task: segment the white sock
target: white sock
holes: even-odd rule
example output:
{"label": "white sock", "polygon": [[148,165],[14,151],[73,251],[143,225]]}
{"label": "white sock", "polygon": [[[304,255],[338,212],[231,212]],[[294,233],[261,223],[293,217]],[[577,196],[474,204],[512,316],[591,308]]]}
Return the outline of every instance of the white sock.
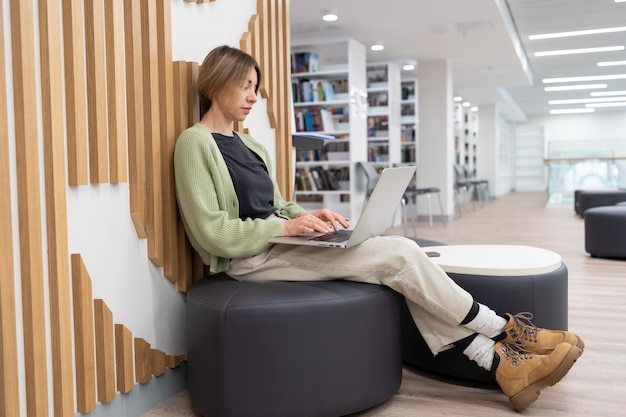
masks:
{"label": "white sock", "polygon": [[491,338],[495,337],[502,333],[504,327],[507,323],[507,320],[502,317],[497,315],[494,311],[484,305],[479,303],[479,310],[475,318],[465,325],[468,329]]}
{"label": "white sock", "polygon": [[463,349],[463,354],[483,368],[489,371],[493,365],[494,349],[495,342],[490,338],[479,333],[464,351]]}

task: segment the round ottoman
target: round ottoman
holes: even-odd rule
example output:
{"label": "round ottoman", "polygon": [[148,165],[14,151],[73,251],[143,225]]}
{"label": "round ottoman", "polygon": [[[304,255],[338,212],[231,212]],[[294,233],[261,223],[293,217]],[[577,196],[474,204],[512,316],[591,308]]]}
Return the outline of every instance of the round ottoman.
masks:
{"label": "round ottoman", "polygon": [[597,207],[589,209],[584,213],[585,231],[585,249],[592,257],[611,258],[616,258],[621,259],[626,258],[626,205],[619,204],[614,206]]}
{"label": "round ottoman", "polygon": [[188,388],[193,406],[204,416],[244,417],[342,416],[365,409],[385,401],[396,393],[402,379],[401,334],[401,296],[386,287],[345,281],[247,283],[235,281],[223,275],[217,278],[206,278],[194,284],[187,293],[188,359]]}
{"label": "round ottoman", "polygon": [[581,191],[578,195],[578,214],[583,217],[586,210],[596,207],[607,206],[612,206],[618,203],[626,201],[626,190],[620,189],[611,189],[607,190],[591,190]]}
{"label": "round ottoman", "polygon": [[[540,327],[566,330],[568,326],[568,273],[558,254],[538,248],[512,245],[451,245],[430,247],[427,250],[438,252],[440,256],[431,259],[439,264],[456,283],[472,294],[475,300],[490,307],[502,316],[506,313],[531,312],[534,316],[533,323]],[[469,359],[457,348],[452,348],[433,356],[415,325],[405,304],[403,310],[403,358],[406,363],[430,372],[455,379],[459,382],[485,384],[496,384],[488,372]]]}

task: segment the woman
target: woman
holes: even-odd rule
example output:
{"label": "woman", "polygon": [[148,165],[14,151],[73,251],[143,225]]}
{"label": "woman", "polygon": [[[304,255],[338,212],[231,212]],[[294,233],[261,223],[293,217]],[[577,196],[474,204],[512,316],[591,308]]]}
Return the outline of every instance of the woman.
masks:
{"label": "woman", "polygon": [[253,57],[235,48],[224,46],[212,50],[201,65],[197,86],[201,107],[201,121],[181,134],[176,145],[174,161],[178,204],[188,237],[192,245],[212,272],[223,272],[240,281],[300,280],[304,281],[341,279],[385,285],[404,295],[415,323],[434,354],[453,346],[460,347],[468,358],[490,371],[516,410],[521,411],[536,399],[540,390],[559,381],[568,371],[584,349],[584,342],[573,333],[536,328],[521,315],[501,317],[488,307],[474,301],[471,295],[457,285],[412,241],[400,236],[378,236],[347,250],[268,244],[267,239],[274,236],[292,236],[307,232],[326,232],[349,227],[348,219],[328,209],[307,212],[295,203],[284,200],[272,176],[271,160],[265,148],[248,135],[233,131],[234,122],[244,120],[256,102],[261,71]]}

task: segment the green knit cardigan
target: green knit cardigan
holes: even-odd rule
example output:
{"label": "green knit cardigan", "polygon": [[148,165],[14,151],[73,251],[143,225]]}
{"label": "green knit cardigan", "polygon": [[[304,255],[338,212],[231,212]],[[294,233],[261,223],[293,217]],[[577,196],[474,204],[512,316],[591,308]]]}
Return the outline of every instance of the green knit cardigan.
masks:
{"label": "green knit cardigan", "polygon": [[[197,124],[182,132],[176,143],[174,158],[175,182],[178,205],[186,232],[191,244],[206,265],[210,265],[210,272],[228,271],[230,259],[250,257],[262,252],[268,248],[268,238],[282,235],[282,225],[279,219],[247,219],[243,220],[239,218],[239,202],[227,166],[211,133],[203,125]],[[274,186],[274,205],[280,214],[289,218],[296,218],[304,209],[295,203],[284,201],[272,173],[271,159],[265,147],[248,135],[237,132],[244,144],[264,160]]]}

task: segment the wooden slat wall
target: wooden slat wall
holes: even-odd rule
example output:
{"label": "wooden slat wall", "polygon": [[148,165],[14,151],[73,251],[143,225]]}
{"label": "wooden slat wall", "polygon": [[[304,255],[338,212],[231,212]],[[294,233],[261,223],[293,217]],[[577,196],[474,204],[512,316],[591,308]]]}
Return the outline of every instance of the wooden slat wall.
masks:
{"label": "wooden slat wall", "polygon": [[177,232],[177,210],[174,180],[173,156],[176,139],[174,103],[174,89],[171,30],[171,3],[167,1],[158,1],[157,6],[157,45],[159,69],[159,88],[161,147],[161,171],[163,199],[163,248],[164,276],[172,282],[176,282],[176,271],[177,257],[173,250],[176,246]]}
{"label": "wooden slat wall", "polygon": [[134,382],[132,335],[130,331],[122,324],[115,324],[116,364],[117,390],[122,393],[128,393],[133,388]]}
{"label": "wooden slat wall", "polygon": [[141,20],[143,68],[144,123],[145,145],[146,156],[145,161],[146,170],[145,175],[146,179],[147,219],[148,258],[157,266],[163,266],[163,233],[161,163],[161,149],[159,111],[159,72],[157,45],[156,6],[153,0],[140,0],[141,8]]}
{"label": "wooden slat wall", "polygon": [[65,76],[67,147],[68,162],[67,166],[69,186],[84,185],[88,183],[87,142],[85,84],[85,58],[82,2],[73,0],[62,0],[64,52]]}
{"label": "wooden slat wall", "polygon": [[144,111],[142,79],[141,20],[140,2],[136,0],[124,0],[124,17],[126,60],[126,82],[128,138],[128,156],[130,199],[130,213],[138,238],[147,238],[146,225],[146,195],[144,129],[143,117]]}
{"label": "wooden slat wall", "polygon": [[[195,86],[198,74],[197,62],[172,62],[171,0],[38,0],[36,13],[32,1],[10,1],[16,161],[10,162],[4,66],[0,65],[0,193],[11,196],[10,166],[16,166],[17,205],[24,347],[24,381],[18,380],[14,286],[13,248],[18,246],[8,238],[0,240],[0,255],[4,260],[0,267],[0,372],[0,417],[20,415],[47,417],[52,399],[54,416],[67,416],[94,411],[97,401],[110,402],[118,392],[128,393],[136,383],[146,383],[187,359],[186,355],[166,354],[113,321],[113,314],[102,300],[92,300],[90,276],[80,254],[68,255],[66,186],[129,182],[131,217],[138,239],[148,238],[148,257],[182,293],[204,275],[204,266],[189,244],[176,206],[173,163],[176,136],[200,118]],[[248,32],[242,35],[239,47],[257,58],[264,75],[259,91],[268,101],[270,124],[276,129],[277,179],[286,197],[291,197],[291,150],[289,94],[288,0],[258,0],[258,13],[250,18]],[[0,233],[12,237],[11,202],[5,198],[1,204]],[[44,195],[48,257],[43,254],[40,195]],[[35,57],[40,54],[42,114],[32,103],[38,102]],[[19,410],[19,384],[24,383],[27,410]],[[40,373],[47,368],[48,348],[50,352],[52,378],[43,378]],[[49,304],[44,301],[44,266],[48,273]],[[39,185],[39,161],[44,158],[45,186]],[[34,33],[40,34],[39,49],[35,48]],[[50,345],[46,339],[46,324],[50,325]],[[38,132],[38,119],[42,121],[43,132]]]}
{"label": "wooden slat wall", "polygon": [[95,347],[91,281],[86,268],[79,254],[71,254],[74,319],[74,335],[75,345],[76,379],[77,411],[81,413],[88,413],[96,408],[96,391],[95,360],[94,351]]}
{"label": "wooden slat wall", "polygon": [[124,28],[122,0],[104,0],[105,14],[107,93],[108,119],[109,167],[110,182],[114,183],[127,182],[126,126],[124,55],[124,45],[123,32]]}
{"label": "wooden slat wall", "polygon": [[152,376],[152,363],[151,346],[145,339],[139,338],[134,338],[135,360],[135,378],[137,383],[143,384],[149,382]]}
{"label": "wooden slat wall", "polygon": [[74,416],[73,363],[72,349],[70,284],[69,271],[65,173],[65,143],[63,117],[63,83],[61,45],[60,11],[58,1],[52,0],[39,0],[39,22],[42,92],[42,104],[46,210],[49,293],[52,359],[54,416]]}
{"label": "wooden slat wall", "polygon": [[[17,357],[15,298],[13,251],[13,234],[11,219],[11,200],[7,198],[0,198],[0,237],[0,260],[0,314],[0,368],[0,417],[10,417],[19,415],[19,395]],[[3,8],[0,6],[0,196],[11,196],[9,165],[9,146],[6,92],[6,84],[4,38],[4,17]]]}
{"label": "wooden slat wall", "polygon": [[102,104],[106,102],[106,84],[105,71],[106,53],[104,35],[104,9],[101,0],[85,0],[85,27],[87,58],[86,62],[87,86],[88,131],[89,135],[89,175],[91,183],[103,183],[108,181],[107,119],[106,114],[106,106]]}
{"label": "wooden slat wall", "polygon": [[104,403],[109,402],[115,398],[116,392],[115,367],[115,350],[113,317],[112,313],[104,301],[100,299],[93,300],[94,308],[95,337],[96,355],[97,383],[97,393],[98,401]]}
{"label": "wooden slat wall", "polygon": [[41,378],[37,373],[43,369],[47,369],[44,303],[41,215],[39,174],[40,170],[37,124],[33,122],[38,118],[35,104],[37,100],[36,88],[34,33],[34,18],[32,1],[21,2],[11,2],[12,54],[14,103],[15,143],[16,160],[21,163],[16,164],[20,249],[20,261],[22,304],[22,316],[24,340],[24,361],[26,385],[26,409],[28,416],[40,416],[44,417],[48,415],[48,387],[47,378]]}

